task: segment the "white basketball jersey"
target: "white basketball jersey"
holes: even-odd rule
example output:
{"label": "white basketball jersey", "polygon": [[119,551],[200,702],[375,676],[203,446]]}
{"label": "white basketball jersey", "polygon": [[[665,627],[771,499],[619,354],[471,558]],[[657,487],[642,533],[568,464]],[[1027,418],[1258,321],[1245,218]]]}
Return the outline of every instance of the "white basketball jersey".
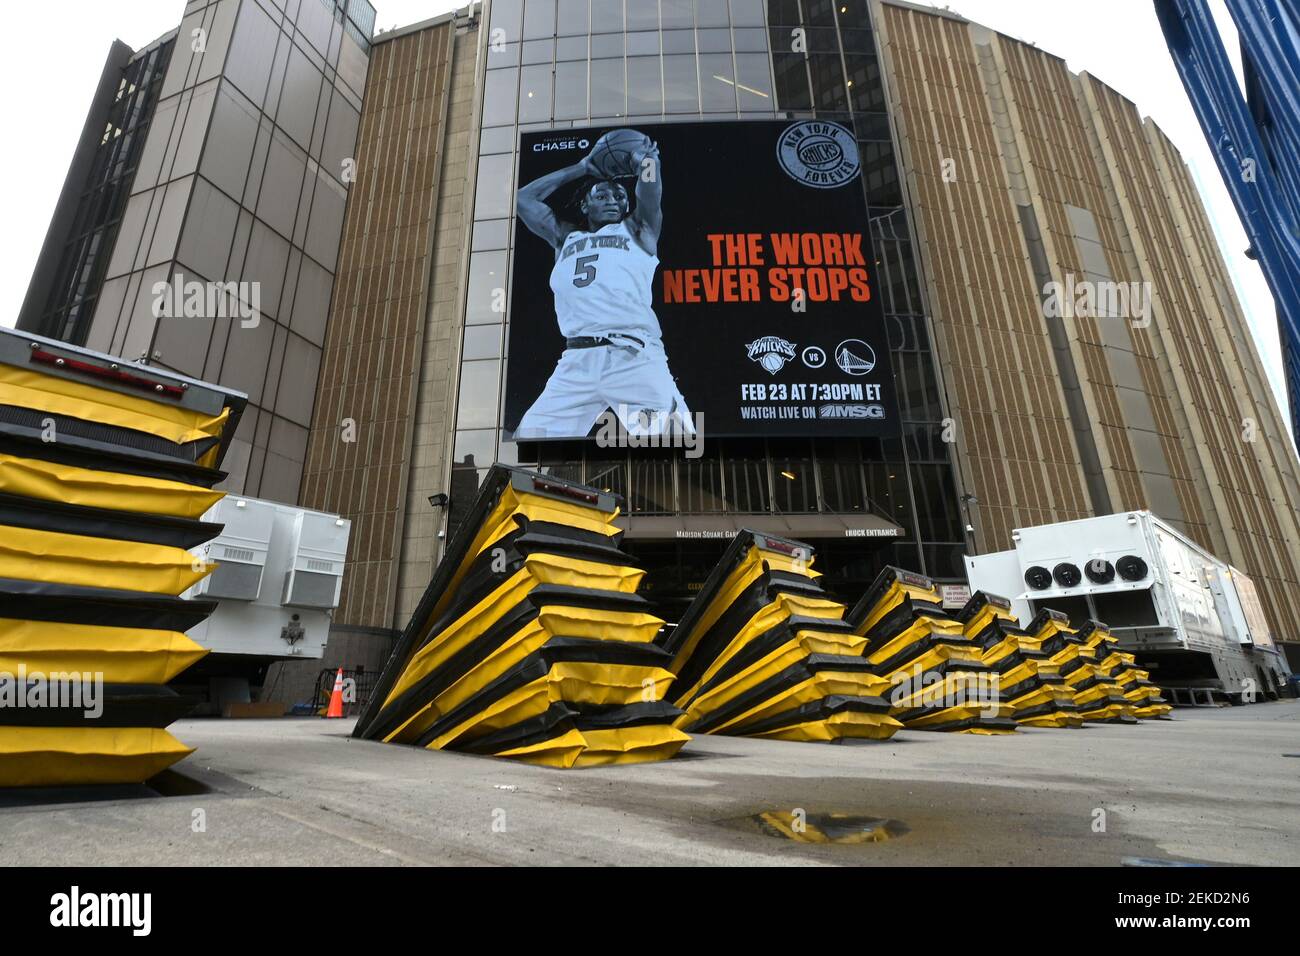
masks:
{"label": "white basketball jersey", "polygon": [[661,336],[661,329],[652,307],[652,284],[659,260],[640,246],[624,221],[603,226],[595,232],[574,231],[566,237],[555,262],[550,279],[560,331],[566,337],[597,335],[613,332],[623,332],[658,340]]}

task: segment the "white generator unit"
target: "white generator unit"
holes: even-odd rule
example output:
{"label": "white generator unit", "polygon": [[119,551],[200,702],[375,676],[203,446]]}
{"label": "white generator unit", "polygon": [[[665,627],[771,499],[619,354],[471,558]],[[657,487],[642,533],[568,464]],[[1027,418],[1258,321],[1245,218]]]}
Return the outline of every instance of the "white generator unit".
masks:
{"label": "white generator unit", "polygon": [[231,494],[206,512],[203,520],[224,525],[223,533],[192,551],[197,561],[216,564],[216,569],[182,596],[218,601],[216,610],[202,623],[187,633],[197,642],[212,652],[181,677],[183,683],[205,691],[212,706],[250,701],[250,686],[259,686],[272,661],[321,659],[323,655],[334,609],[339,603],[351,523],[339,516]]}
{"label": "white generator unit", "polygon": [[1012,598],[1013,609],[1023,624],[1045,606],[1067,614],[1075,627],[1090,619],[1105,623],[1175,702],[1208,702],[1218,695],[1241,703],[1277,697],[1283,692],[1290,669],[1275,644],[1250,577],[1219,560],[1150,512],[1136,511],[1014,530],[1014,550],[965,558],[971,587]]}

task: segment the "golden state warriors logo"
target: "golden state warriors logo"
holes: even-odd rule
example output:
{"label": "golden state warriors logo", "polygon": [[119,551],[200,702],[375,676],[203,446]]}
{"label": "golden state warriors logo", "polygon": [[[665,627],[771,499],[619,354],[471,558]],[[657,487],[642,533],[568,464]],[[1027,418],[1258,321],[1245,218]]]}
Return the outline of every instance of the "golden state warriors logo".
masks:
{"label": "golden state warriors logo", "polygon": [[826,189],[841,186],[857,177],[860,170],[860,161],[856,143],[852,132],[839,124],[817,120],[796,122],[785,129],[778,140],[777,157],[783,170],[792,178],[810,187]]}

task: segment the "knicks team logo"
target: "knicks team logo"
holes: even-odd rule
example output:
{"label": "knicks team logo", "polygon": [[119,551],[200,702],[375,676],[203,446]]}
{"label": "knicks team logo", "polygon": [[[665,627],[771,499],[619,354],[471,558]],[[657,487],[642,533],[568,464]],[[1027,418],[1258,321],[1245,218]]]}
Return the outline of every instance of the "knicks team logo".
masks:
{"label": "knicks team logo", "polygon": [[777,158],[783,170],[792,178],[810,187],[825,189],[841,186],[858,176],[860,169],[859,152],[852,132],[839,124],[818,120],[810,120],[793,123],[781,133],[777,147]]}
{"label": "knicks team logo", "polygon": [[773,376],[783,368],[786,362],[793,360],[795,353],[795,344],[776,336],[764,336],[746,346],[749,360],[755,361]]}

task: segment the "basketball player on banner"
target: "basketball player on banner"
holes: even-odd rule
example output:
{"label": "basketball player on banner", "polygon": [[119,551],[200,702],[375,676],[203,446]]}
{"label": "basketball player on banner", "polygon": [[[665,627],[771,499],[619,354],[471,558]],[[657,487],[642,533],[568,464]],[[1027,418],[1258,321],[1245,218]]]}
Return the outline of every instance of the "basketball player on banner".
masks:
{"label": "basketball player on banner", "polygon": [[[657,247],[662,225],[662,178],[657,147],[646,135],[632,129],[617,129],[602,136],[584,159],[523,185],[517,192],[517,214],[528,229],[551,245],[556,255],[549,282],[565,347],[543,391],[524,414],[514,435],[517,440],[586,436],[607,410],[612,410],[628,433],[636,435],[695,434],[692,417],[669,369],[660,327],[652,306],[652,285],[658,265]],[[550,202],[560,189],[579,182],[575,206],[563,219]],[[631,208],[627,191],[617,180],[636,177],[635,208]]]}

